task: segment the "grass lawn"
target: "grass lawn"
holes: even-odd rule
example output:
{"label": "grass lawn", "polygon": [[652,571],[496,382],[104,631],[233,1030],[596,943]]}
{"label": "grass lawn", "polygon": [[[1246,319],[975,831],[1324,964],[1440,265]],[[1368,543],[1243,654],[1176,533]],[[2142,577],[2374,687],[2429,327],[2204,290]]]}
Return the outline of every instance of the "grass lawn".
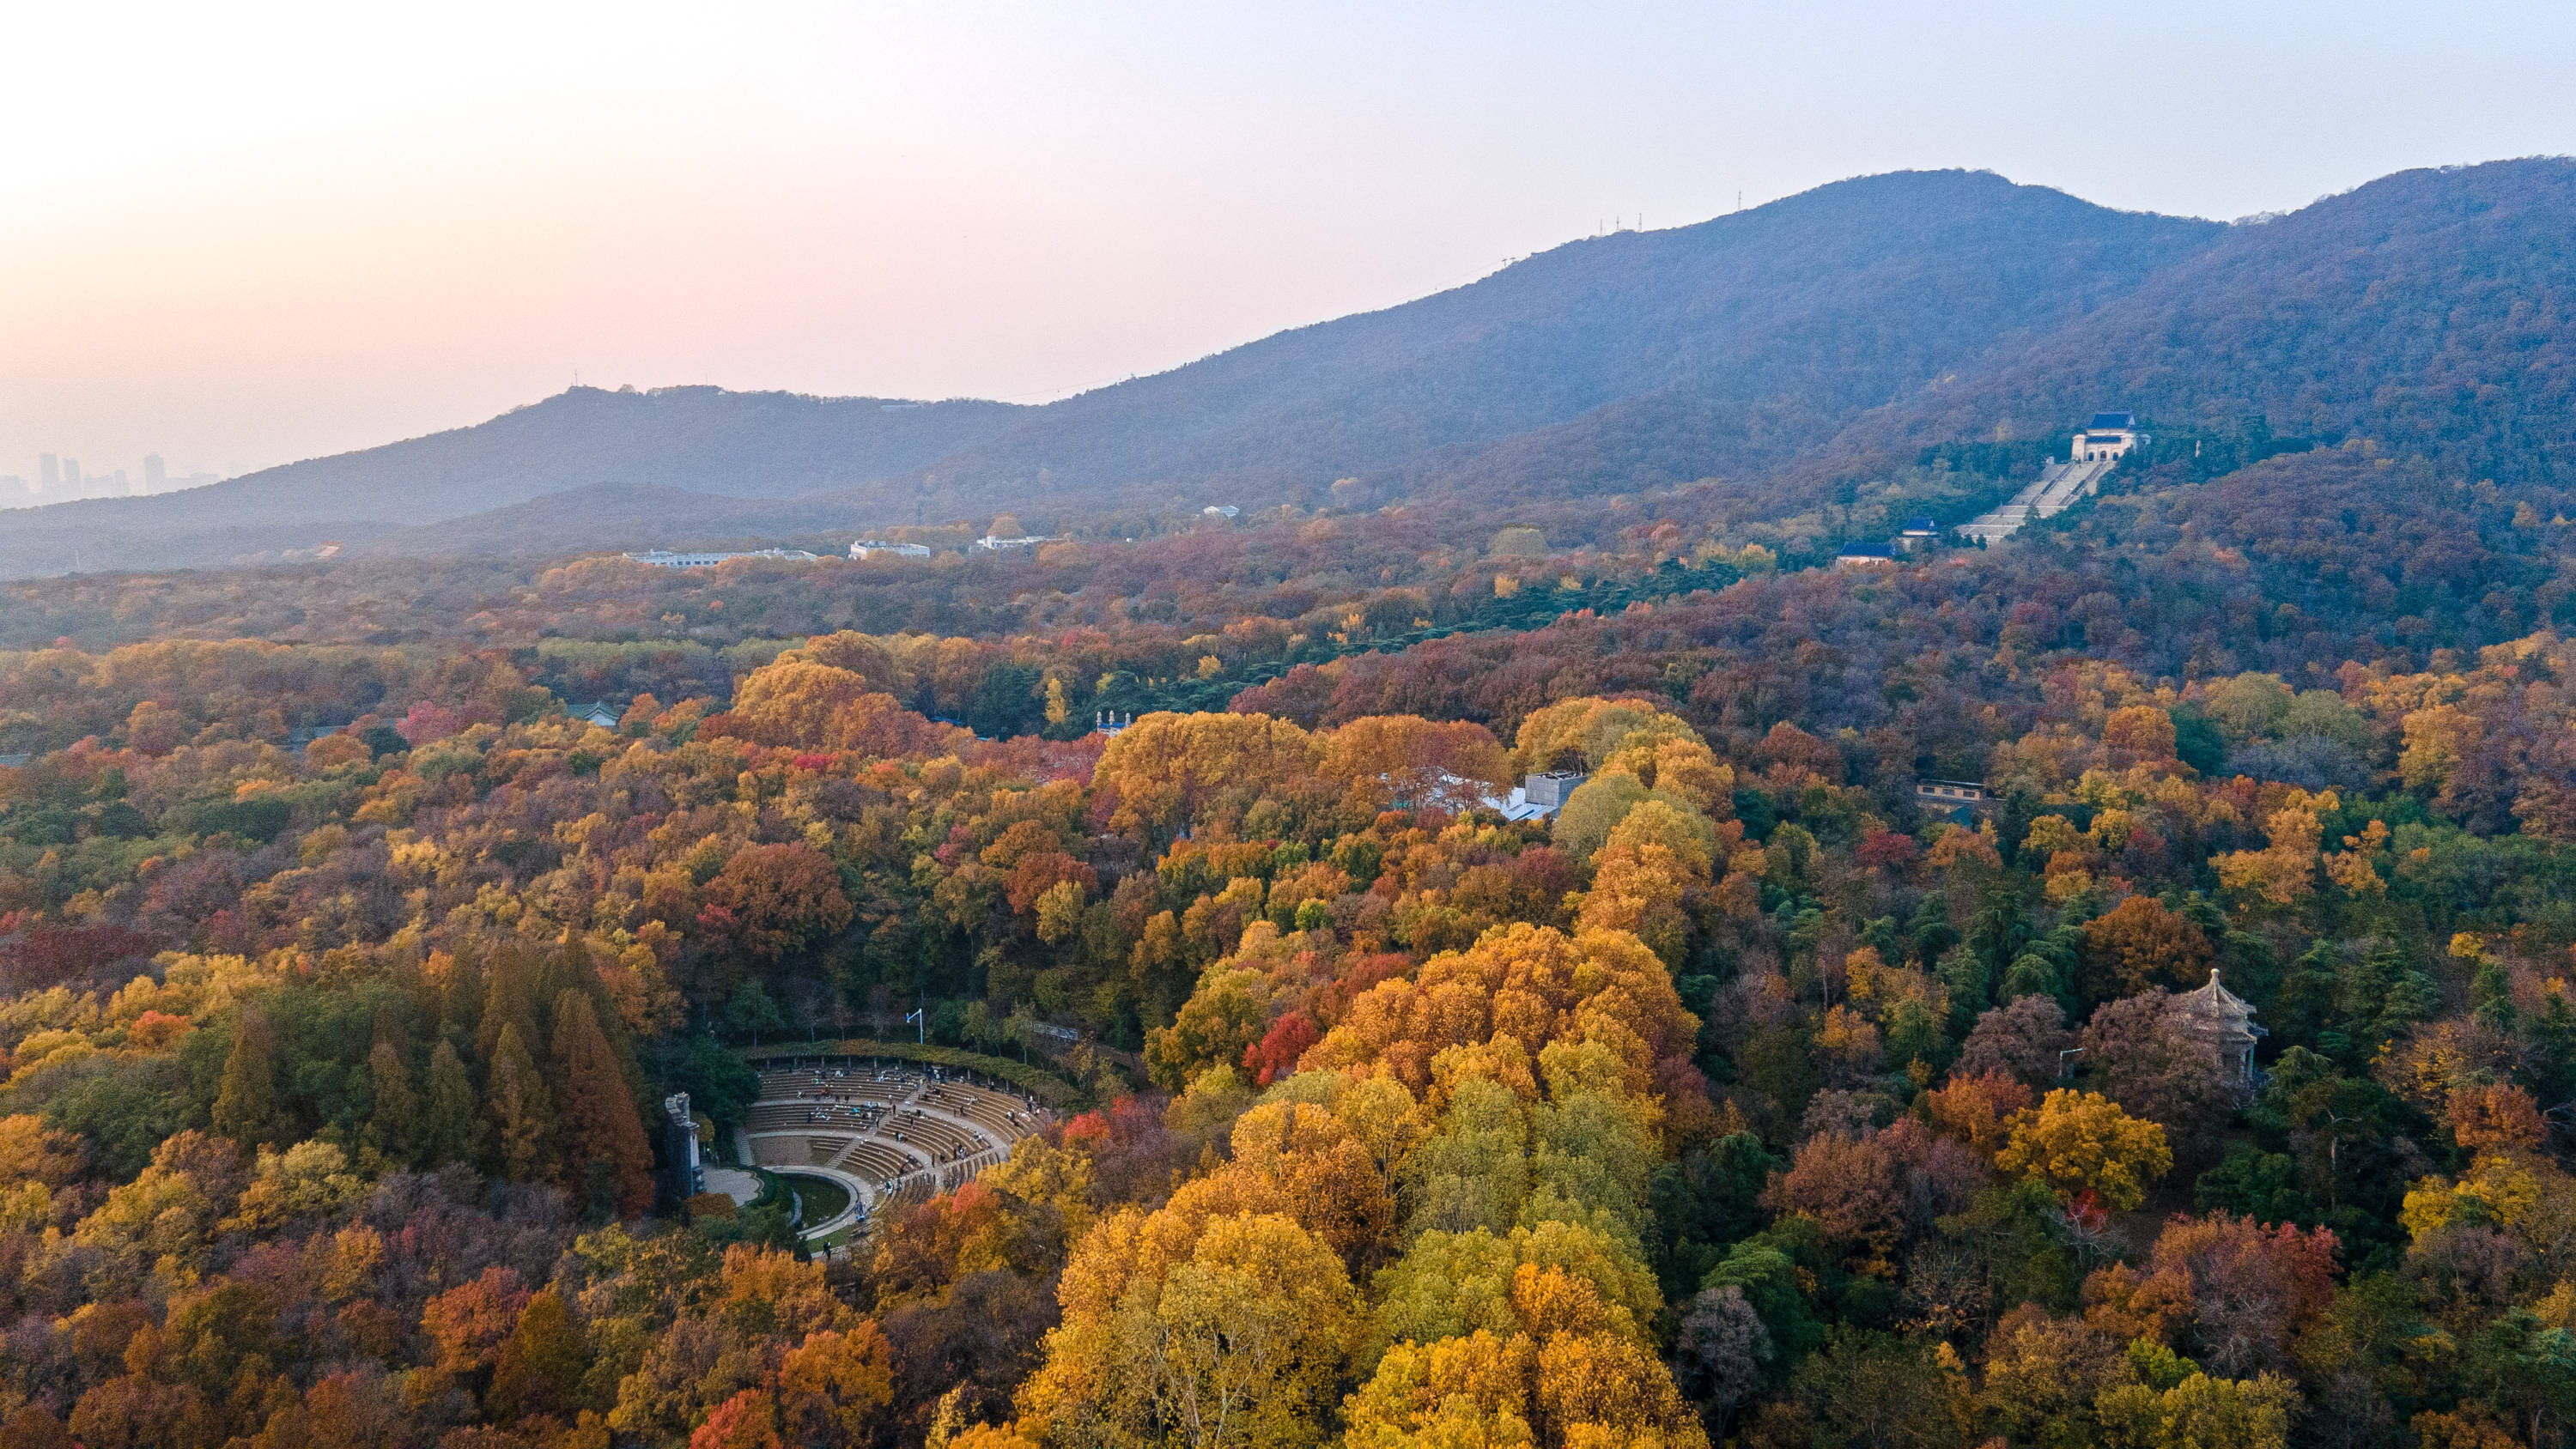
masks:
{"label": "grass lawn", "polygon": [[829,1221],[847,1209],[850,1199],[847,1189],[831,1179],[795,1173],[779,1173],[782,1184],[795,1194],[801,1203],[802,1214],[798,1221],[801,1228],[810,1228]]}

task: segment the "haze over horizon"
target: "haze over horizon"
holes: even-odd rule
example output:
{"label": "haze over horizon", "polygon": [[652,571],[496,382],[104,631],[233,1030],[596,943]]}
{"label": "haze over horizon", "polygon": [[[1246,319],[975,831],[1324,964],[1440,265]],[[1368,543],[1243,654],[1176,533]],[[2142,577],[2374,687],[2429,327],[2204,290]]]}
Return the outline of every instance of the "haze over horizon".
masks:
{"label": "haze over horizon", "polygon": [[1137,4],[1064,13],[1023,6],[763,6],[718,17],[670,6],[444,7],[436,18],[272,4],[245,18],[149,4],[59,10],[26,20],[28,65],[0,97],[0,119],[39,142],[0,157],[0,334],[0,474],[33,475],[38,452],[74,455],[96,474],[165,454],[173,472],[238,472],[474,422],[573,382],[1048,401],[1296,326],[1429,294],[1613,223],[1678,226],[1855,175],[1912,167],[1983,167],[2112,206],[2224,218],[2291,208],[2402,168],[2576,150],[2576,114],[2548,99],[2576,56],[2576,15],[2531,4],[2423,19],[2388,7],[2282,6],[2257,15],[2196,3],[2143,20],[2018,4],[1821,18],[1629,5],[1574,18],[1528,6],[1377,13],[1340,5],[1267,16]]}

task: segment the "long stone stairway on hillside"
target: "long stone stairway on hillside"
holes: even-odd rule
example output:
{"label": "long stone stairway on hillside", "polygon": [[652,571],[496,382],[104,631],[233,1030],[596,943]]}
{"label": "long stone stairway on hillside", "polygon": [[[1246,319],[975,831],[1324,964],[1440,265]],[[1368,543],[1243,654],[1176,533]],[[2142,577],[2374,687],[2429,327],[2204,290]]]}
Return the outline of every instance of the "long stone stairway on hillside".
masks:
{"label": "long stone stairway on hillside", "polygon": [[2092,491],[2117,462],[2113,459],[2096,459],[2080,462],[2052,462],[2044,467],[2038,479],[2018,491],[2009,502],[1958,527],[1958,534],[1991,542],[2009,537],[2034,518],[2050,518]]}

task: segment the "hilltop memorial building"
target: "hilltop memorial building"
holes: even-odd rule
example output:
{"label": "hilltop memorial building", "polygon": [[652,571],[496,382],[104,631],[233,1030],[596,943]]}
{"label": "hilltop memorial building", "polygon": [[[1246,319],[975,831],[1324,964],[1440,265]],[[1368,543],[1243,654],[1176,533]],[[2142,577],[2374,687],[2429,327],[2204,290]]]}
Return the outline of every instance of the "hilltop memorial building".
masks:
{"label": "hilltop memorial building", "polygon": [[2112,460],[2123,456],[2138,445],[2140,439],[2133,412],[2097,412],[2087,427],[2076,434],[2072,442],[2070,462],[2078,463],[2097,460]]}

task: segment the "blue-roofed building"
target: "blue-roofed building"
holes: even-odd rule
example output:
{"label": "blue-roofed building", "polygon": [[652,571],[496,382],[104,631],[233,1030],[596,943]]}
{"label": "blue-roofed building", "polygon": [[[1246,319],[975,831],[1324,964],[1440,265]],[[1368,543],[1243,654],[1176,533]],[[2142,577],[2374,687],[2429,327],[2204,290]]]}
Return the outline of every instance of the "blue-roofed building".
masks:
{"label": "blue-roofed building", "polygon": [[2070,451],[2070,463],[2116,460],[2135,448],[2142,439],[2137,429],[2134,414],[2126,411],[2097,412],[2088,426],[2075,434]]}
{"label": "blue-roofed building", "polygon": [[1888,568],[1897,565],[1896,549],[1887,542],[1855,542],[1843,546],[1836,555],[1835,566],[1839,568]]}

